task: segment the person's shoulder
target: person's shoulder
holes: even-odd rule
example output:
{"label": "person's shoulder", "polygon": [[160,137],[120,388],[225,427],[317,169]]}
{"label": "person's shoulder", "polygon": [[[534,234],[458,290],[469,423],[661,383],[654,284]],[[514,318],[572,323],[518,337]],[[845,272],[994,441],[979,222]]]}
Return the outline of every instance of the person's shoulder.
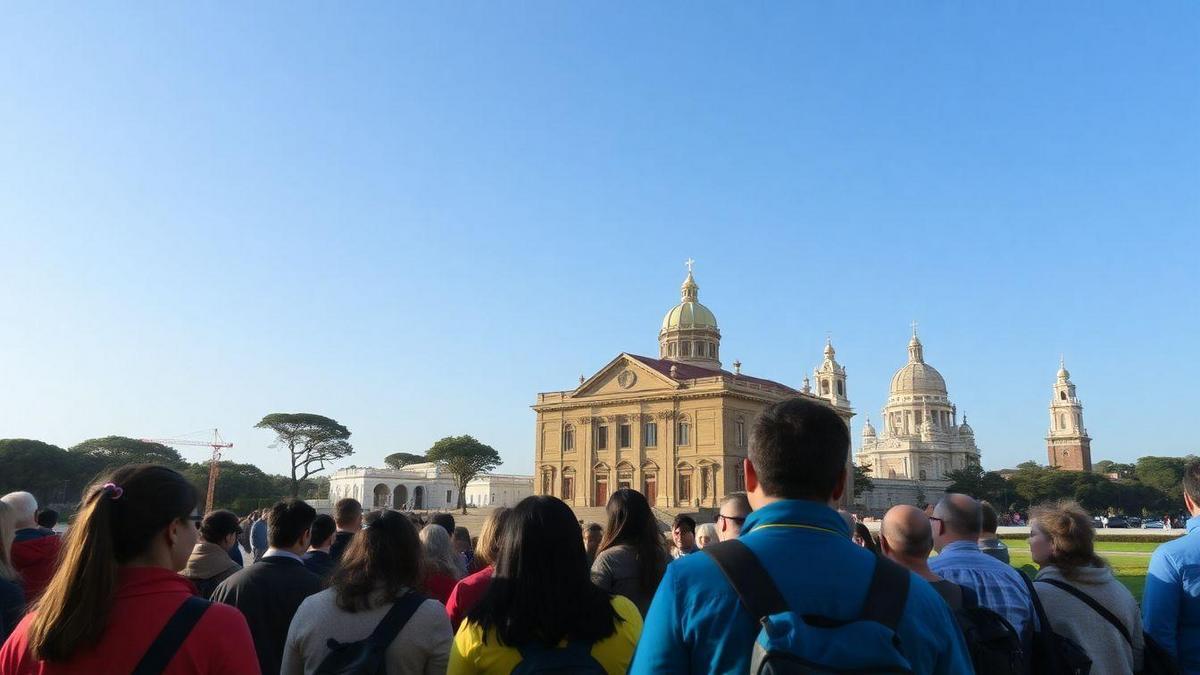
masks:
{"label": "person's shoulder", "polygon": [[635,604],[625,596],[619,595],[613,595],[610,602],[613,608],[622,619],[629,620],[634,616],[640,621],[641,617],[640,613]]}
{"label": "person's shoulder", "polygon": [[230,630],[237,630],[239,626],[243,627],[248,631],[248,624],[242,612],[233,606],[214,601],[211,601],[201,620],[197,625],[197,630],[213,631],[226,636]]}

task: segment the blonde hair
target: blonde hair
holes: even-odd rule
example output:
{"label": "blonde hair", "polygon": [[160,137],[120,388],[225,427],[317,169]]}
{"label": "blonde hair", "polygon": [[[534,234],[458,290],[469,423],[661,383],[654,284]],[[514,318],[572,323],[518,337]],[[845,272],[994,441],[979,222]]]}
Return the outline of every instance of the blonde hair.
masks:
{"label": "blonde hair", "polygon": [[500,507],[492,511],[485,521],[481,529],[475,551],[475,556],[483,566],[489,566],[494,564],[499,553],[501,542],[501,533],[510,511],[507,507]]}
{"label": "blonde hair", "polygon": [[702,536],[707,537],[709,543],[714,543],[719,540],[718,531],[716,525],[713,523],[703,523],[696,528],[696,534],[697,541]]}
{"label": "blonde hair", "polygon": [[12,563],[11,556],[11,549],[15,534],[16,511],[6,503],[0,501],[0,579],[14,581],[20,578]]}
{"label": "blonde hair", "polygon": [[1078,569],[1088,567],[1105,567],[1105,562],[1095,554],[1094,546],[1095,532],[1092,520],[1085,510],[1073,501],[1065,500],[1058,502],[1041,505],[1032,509],[1030,516],[1031,522],[1036,521],[1037,526],[1050,540],[1052,544],[1050,563],[1059,568],[1065,576],[1072,577]]}
{"label": "blonde hair", "polygon": [[419,536],[424,553],[424,557],[428,570],[442,572],[456,579],[460,578],[461,574],[451,542],[449,534],[441,525],[430,524],[421,529]]}

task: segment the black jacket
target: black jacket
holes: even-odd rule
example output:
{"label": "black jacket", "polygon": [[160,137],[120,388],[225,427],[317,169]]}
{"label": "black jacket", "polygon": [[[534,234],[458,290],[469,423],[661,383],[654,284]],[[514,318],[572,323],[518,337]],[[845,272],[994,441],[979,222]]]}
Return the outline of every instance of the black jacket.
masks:
{"label": "black jacket", "polygon": [[333,543],[331,546],[330,553],[334,561],[339,561],[343,554],[345,549],[353,537],[355,533],[353,532],[339,530],[335,532]]}
{"label": "black jacket", "polygon": [[308,551],[303,557],[304,566],[312,572],[324,579],[330,576],[336,564],[330,553],[318,550]]}
{"label": "black jacket", "polygon": [[245,616],[253,638],[262,673],[279,673],[289,625],[298,607],[305,598],[321,590],[321,579],[310,571],[298,560],[285,556],[269,556],[234,574],[219,585],[213,593],[212,600],[237,607]]}

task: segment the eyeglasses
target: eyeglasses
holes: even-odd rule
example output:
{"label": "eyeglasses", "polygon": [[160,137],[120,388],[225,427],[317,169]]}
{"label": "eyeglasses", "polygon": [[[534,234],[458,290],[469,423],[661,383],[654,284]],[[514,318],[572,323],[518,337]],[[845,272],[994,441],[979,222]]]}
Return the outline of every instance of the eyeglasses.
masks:
{"label": "eyeglasses", "polygon": [[717,513],[714,519],[714,522],[718,522],[721,518],[732,521],[740,525],[748,518],[746,517],[738,517],[728,516],[723,514]]}

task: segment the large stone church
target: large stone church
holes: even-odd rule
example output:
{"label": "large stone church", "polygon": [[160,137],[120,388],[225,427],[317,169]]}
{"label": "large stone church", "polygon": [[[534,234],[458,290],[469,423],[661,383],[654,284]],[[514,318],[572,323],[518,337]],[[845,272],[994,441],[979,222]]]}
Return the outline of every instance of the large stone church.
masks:
{"label": "large stone church", "polygon": [[658,357],[622,353],[572,390],[538,393],[536,405],[535,493],[557,496],[575,507],[605,506],[612,491],[624,487],[639,489],[656,507],[682,509],[715,507],[724,495],[745,488],[742,461],[746,455],[750,423],[767,405],[799,395],[829,405],[848,423],[853,414],[847,394],[845,369],[836,361],[833,345],[826,344],[823,363],[815,372],[815,392],[806,377],[800,388],[741,373],[741,364],[735,360],[732,372],[721,367],[721,333],[714,313],[698,301],[699,290],[689,261],[679,303],[667,311],[658,333]]}
{"label": "large stone church", "polygon": [[900,503],[934,502],[951,483],[945,477],[947,472],[963,468],[970,462],[978,462],[980,453],[965,415],[959,424],[957,407],[949,398],[945,380],[934,367],[925,362],[923,345],[916,333],[915,327],[908,345],[908,360],[893,376],[886,405],[882,409],[881,432],[877,432],[868,418],[862,429],[862,448],[857,457],[859,464],[870,468],[874,489],[862,495],[862,503],[869,511],[878,512]]}

